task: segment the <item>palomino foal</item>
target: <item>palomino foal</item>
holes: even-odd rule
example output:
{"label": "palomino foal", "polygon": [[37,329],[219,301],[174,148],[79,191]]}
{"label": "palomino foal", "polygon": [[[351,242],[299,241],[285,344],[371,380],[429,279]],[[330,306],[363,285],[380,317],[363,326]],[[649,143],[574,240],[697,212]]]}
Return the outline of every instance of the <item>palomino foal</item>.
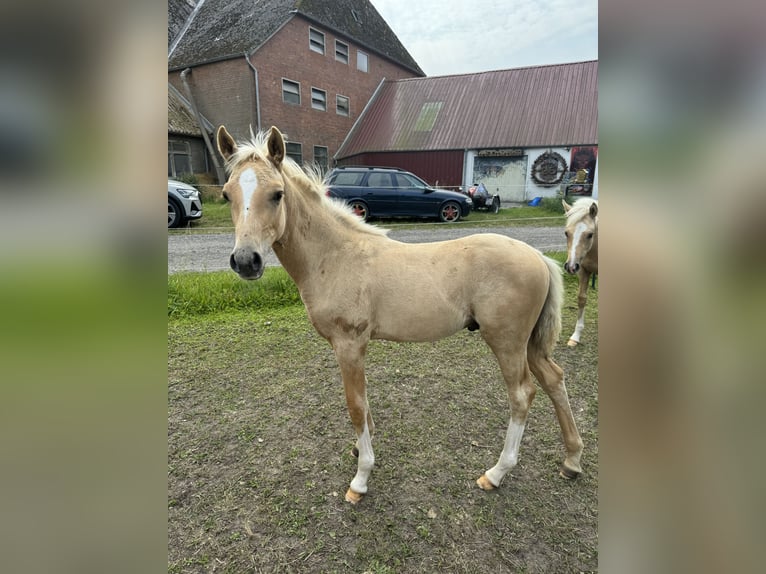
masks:
{"label": "palomino foal", "polygon": [[327,199],[320,178],[306,173],[286,156],[283,136],[275,126],[249,143],[238,145],[222,125],[217,132],[217,145],[231,173],[222,193],[230,202],[236,240],[229,264],[243,279],[258,279],[264,271],[263,253],[270,246],[296,284],[313,327],[331,344],[340,368],[349,414],[356,433],[357,471],[346,494],[346,500],[356,504],[368,490],[367,482],[375,461],[371,440],[375,429],[366,394],[365,355],[369,340],[435,341],[465,328],[478,330],[496,355],[510,395],[511,413],[503,450],[497,463],[477,480],[482,489],[494,489],[515,465],[535,387],[532,372],[552,400],[562,431],[567,454],[560,471],[568,479],[581,473],[580,460],[583,446],[570,409],[562,371],[549,357],[559,335],[563,282],[558,264],[522,242],[495,234],[482,234],[451,241],[412,245],[387,238],[386,232],[360,221],[347,207]]}
{"label": "palomino foal", "polygon": [[575,329],[567,342],[568,346],[573,347],[578,345],[584,328],[585,307],[587,302],[587,294],[589,281],[592,275],[598,275],[598,202],[591,198],[580,198],[571,205],[562,200],[567,217],[565,234],[567,238],[567,258],[563,268],[570,274],[577,274],[579,282],[578,301],[578,316]]}

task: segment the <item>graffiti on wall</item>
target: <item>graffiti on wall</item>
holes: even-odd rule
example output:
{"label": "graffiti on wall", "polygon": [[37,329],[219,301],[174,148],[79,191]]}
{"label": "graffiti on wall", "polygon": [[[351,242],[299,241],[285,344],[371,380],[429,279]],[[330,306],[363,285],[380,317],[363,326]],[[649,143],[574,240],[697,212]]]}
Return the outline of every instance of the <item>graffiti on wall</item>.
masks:
{"label": "graffiti on wall", "polygon": [[566,195],[587,196],[591,195],[594,181],[598,150],[598,146],[576,146],[571,149],[570,171],[566,191]]}

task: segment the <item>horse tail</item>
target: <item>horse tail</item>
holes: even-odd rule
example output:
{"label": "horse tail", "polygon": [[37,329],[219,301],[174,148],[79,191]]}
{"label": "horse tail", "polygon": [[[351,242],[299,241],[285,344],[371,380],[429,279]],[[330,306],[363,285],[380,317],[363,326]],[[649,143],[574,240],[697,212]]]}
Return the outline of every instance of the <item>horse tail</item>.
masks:
{"label": "horse tail", "polygon": [[542,257],[548,269],[549,278],[548,293],[542,310],[534,327],[530,339],[529,348],[546,358],[550,356],[558,340],[561,330],[561,311],[564,295],[564,288],[561,267],[557,262],[544,255]]}

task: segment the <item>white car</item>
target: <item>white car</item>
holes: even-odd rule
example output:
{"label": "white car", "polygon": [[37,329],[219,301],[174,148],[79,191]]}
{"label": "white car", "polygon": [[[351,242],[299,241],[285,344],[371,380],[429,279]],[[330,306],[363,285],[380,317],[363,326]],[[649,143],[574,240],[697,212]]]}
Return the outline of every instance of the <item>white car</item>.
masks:
{"label": "white car", "polygon": [[189,220],[202,218],[202,204],[199,191],[191,185],[172,179],[168,179],[168,228],[177,228]]}

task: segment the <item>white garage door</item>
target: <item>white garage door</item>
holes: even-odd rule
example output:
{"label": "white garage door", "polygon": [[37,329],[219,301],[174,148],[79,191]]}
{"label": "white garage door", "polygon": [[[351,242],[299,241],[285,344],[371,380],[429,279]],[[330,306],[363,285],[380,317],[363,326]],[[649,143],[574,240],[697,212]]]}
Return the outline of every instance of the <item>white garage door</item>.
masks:
{"label": "white garage door", "polygon": [[522,202],[526,201],[525,192],[527,156],[518,157],[475,157],[473,167],[473,183],[482,183],[491,194],[499,194],[502,202]]}

